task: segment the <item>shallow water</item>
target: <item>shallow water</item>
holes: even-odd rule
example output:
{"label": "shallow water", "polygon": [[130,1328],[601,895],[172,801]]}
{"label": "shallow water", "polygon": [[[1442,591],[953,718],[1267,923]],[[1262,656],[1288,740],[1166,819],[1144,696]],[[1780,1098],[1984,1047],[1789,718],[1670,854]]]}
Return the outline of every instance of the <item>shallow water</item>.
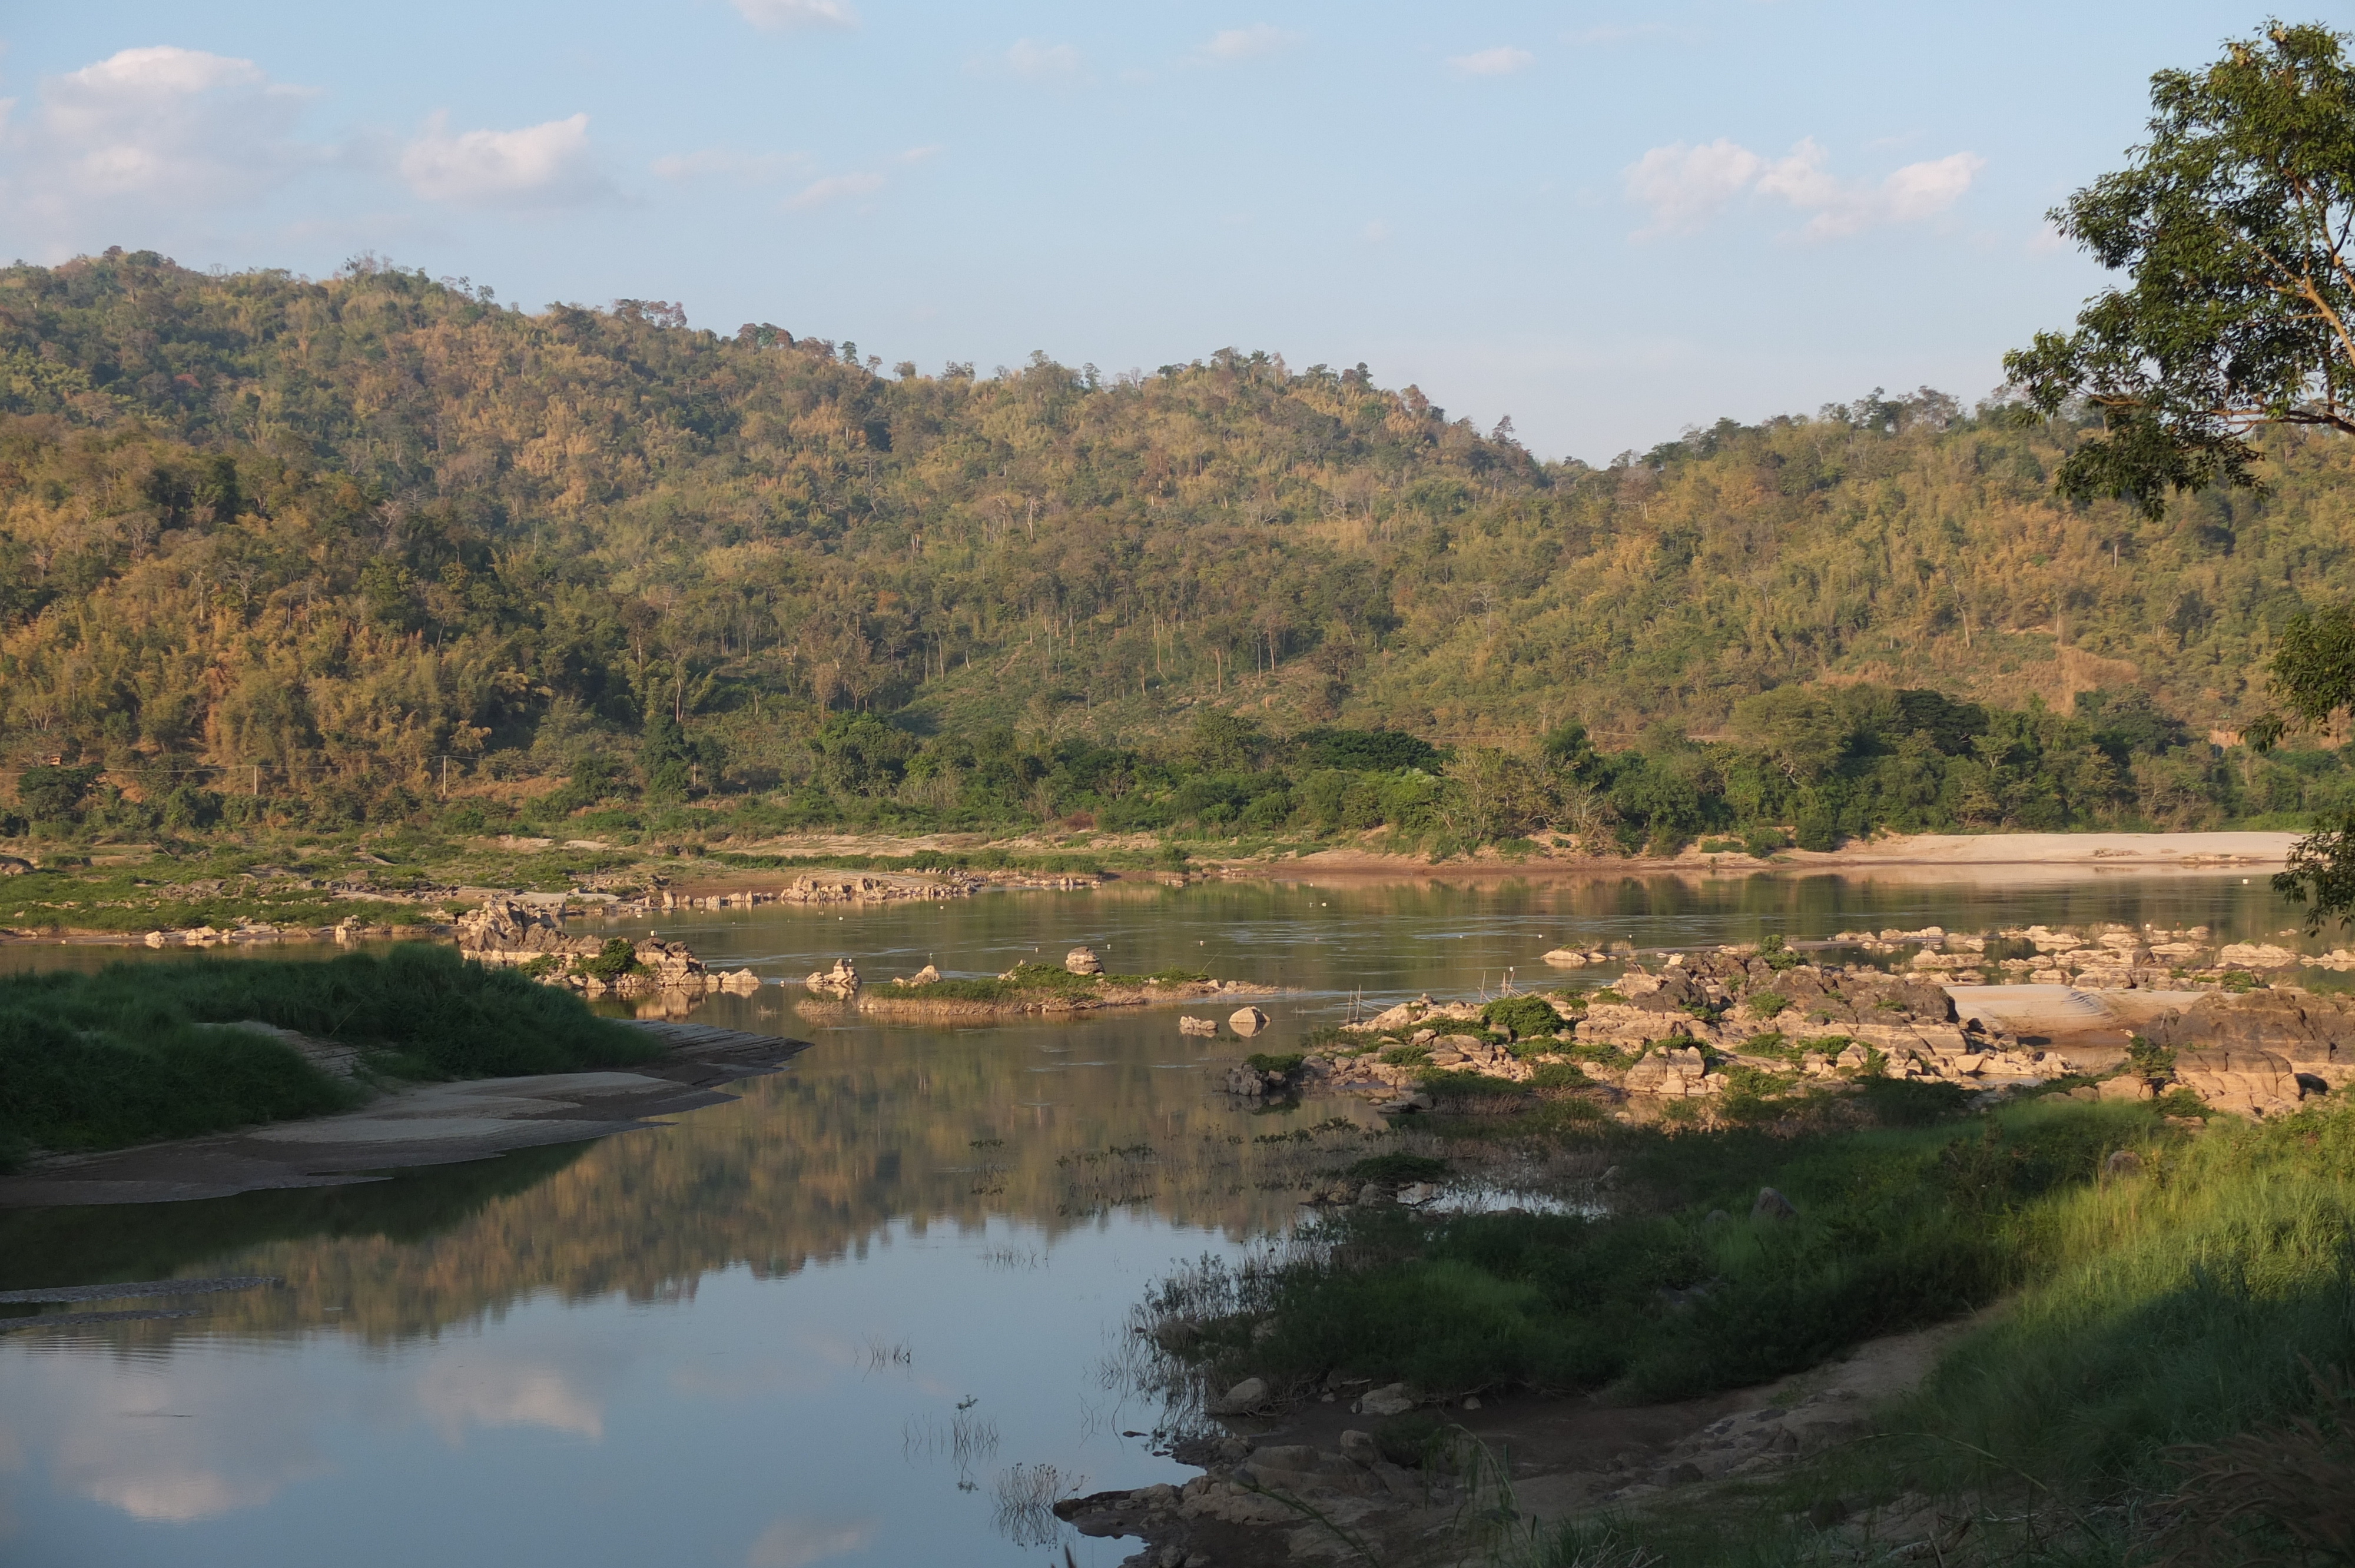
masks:
{"label": "shallow water", "polygon": [[[1173,1262],[1236,1252],[1290,1222],[1298,1177],[1365,1150],[1374,1118],[1352,1102],[1254,1112],[1212,1089],[1235,1044],[1180,1037],[1167,1012],[1000,1028],[875,1027],[794,1011],[794,992],[774,988],[699,1007],[697,1019],[816,1041],[784,1072],[661,1128],[367,1185],[176,1205],[0,1213],[0,1288],[198,1275],[279,1275],[284,1289],[188,1299],[204,1316],[0,1337],[0,1561],[57,1567],[280,1563],[892,1563],[1117,1562],[1130,1546],[1058,1534],[1001,1509],[1002,1489],[1046,1464],[1067,1490],[1184,1478],[1143,1436],[1156,1421],[1109,1370],[1129,1307]],[[2296,921],[2256,874],[2019,884],[1998,872],[1975,882],[1793,878],[1381,885],[1233,884],[1015,895],[843,911],[778,908],[676,916],[651,923],[715,962],[780,979],[852,956],[872,984],[933,961],[947,974],[986,974],[1088,941],[1121,973],[1185,967],[1283,986],[1268,1045],[1362,1005],[1541,980],[1549,946],[1676,945],[1939,923],[1953,930],[2110,919],[2211,925],[2218,940],[2278,937]],[[192,959],[123,948],[0,948],[5,969]]]}

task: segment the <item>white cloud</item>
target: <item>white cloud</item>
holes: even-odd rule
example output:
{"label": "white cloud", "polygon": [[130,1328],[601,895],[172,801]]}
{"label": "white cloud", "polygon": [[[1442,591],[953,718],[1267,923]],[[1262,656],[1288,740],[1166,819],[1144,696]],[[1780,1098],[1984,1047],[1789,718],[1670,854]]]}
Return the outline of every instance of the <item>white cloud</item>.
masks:
{"label": "white cloud", "polygon": [[0,114],[0,217],[72,246],[104,242],[104,230],[132,220],[151,232],[160,212],[211,214],[263,198],[293,177],[326,161],[329,150],[293,139],[294,125],[316,90],[273,81],[254,61],[170,47],[125,48],[103,60],[40,82],[37,106],[17,123]]}
{"label": "white cloud", "polygon": [[1221,30],[1214,34],[1201,51],[1202,57],[1212,61],[1230,63],[1268,56],[1295,46],[1303,40],[1304,35],[1262,23],[1244,27]]}
{"label": "white cloud", "polygon": [[446,1444],[462,1446],[467,1428],[533,1425],[594,1441],[602,1438],[602,1409],[594,1398],[576,1389],[563,1372],[551,1367],[435,1358],[419,1376],[416,1392],[421,1411]]}
{"label": "white cloud", "polygon": [[586,113],[512,131],[474,130],[452,135],[444,113],[435,112],[421,133],[404,149],[398,163],[399,173],[413,193],[426,199],[472,207],[543,207],[573,205],[609,195],[613,186],[591,160]]}
{"label": "white cloud", "polygon": [[1947,211],[1966,194],[1986,161],[1976,154],[1959,153],[1900,167],[1879,182],[1844,180],[1828,171],[1828,152],[1811,138],[1802,140],[1785,157],[1771,161],[1725,138],[1696,147],[1680,143],[1651,150],[1625,172],[1627,196],[1651,210],[1651,221],[1635,234],[1638,238],[1697,231],[1728,203],[1745,193],[1776,198],[1810,216],[1802,232],[1811,239],[1846,238],[1875,228],[1922,221]]}
{"label": "white cloud", "polygon": [[826,1560],[865,1550],[875,1534],[873,1521],[831,1522],[787,1517],[773,1522],[749,1549],[746,1559],[747,1568],[805,1568]]}
{"label": "white cloud", "polygon": [[810,184],[785,203],[787,209],[799,210],[815,207],[841,199],[868,195],[881,188],[887,183],[880,174],[862,172],[822,178]]}
{"label": "white cloud", "polygon": [[1789,155],[1770,166],[1757,181],[1760,193],[1781,197],[1796,207],[1813,215],[1803,232],[1812,238],[1843,238],[1877,227],[1919,221],[1948,210],[1966,193],[1986,160],[1974,154],[1962,153],[1900,167],[1877,185],[1842,180],[1826,171],[1827,151],[1810,138],[1799,143]]}
{"label": "white cloud", "polygon": [[1536,56],[1527,49],[1509,46],[1500,46],[1449,58],[1447,64],[1458,74],[1472,76],[1501,76],[1514,74],[1535,63]]}
{"label": "white cloud", "polygon": [[922,162],[938,155],[945,150],[943,145],[935,143],[921,145],[908,148],[896,155],[898,161],[911,164]]}
{"label": "white cloud", "polygon": [[840,0],[732,0],[736,9],[751,24],[767,31],[806,27],[855,28],[858,24],[857,13]]}
{"label": "white cloud", "polygon": [[1035,81],[1067,80],[1078,77],[1083,66],[1079,49],[1070,44],[1050,45],[1024,37],[1007,49],[996,63],[1018,77]]}
{"label": "white cloud", "polygon": [[1638,238],[1693,232],[1705,226],[1722,206],[1747,189],[1765,167],[1765,161],[1745,148],[1722,138],[1695,147],[1680,142],[1648,151],[1624,173],[1628,198],[1651,209],[1652,221],[1637,233]]}

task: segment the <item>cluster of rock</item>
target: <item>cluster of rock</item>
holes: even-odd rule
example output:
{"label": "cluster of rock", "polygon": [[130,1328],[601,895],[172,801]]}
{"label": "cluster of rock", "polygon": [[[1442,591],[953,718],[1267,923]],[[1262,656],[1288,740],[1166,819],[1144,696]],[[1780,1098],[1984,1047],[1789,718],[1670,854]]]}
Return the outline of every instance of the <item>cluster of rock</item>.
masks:
{"label": "cluster of rock", "polygon": [[[1272,1444],[1256,1446],[1233,1439],[1241,1454],[1178,1487],[1165,1483],[1129,1491],[1103,1493],[1057,1503],[1055,1511],[1084,1536],[1141,1536],[1153,1544],[1130,1561],[1164,1568],[1202,1568],[1223,1558],[1200,1548],[1219,1546],[1219,1526],[1288,1527],[1292,1554],[1316,1561],[1331,1554],[1337,1529],[1348,1531],[1375,1513],[1449,1506],[1458,1492],[1453,1482],[1388,1461],[1371,1433],[1344,1432],[1337,1452],[1305,1444]],[[1316,1516],[1304,1512],[1303,1501],[1316,1508]]]}
{"label": "cluster of rock", "polygon": [[805,977],[804,984],[815,999],[840,1002],[851,1002],[857,1000],[862,988],[862,980],[853,962],[848,958],[839,958],[829,970],[814,971]]}
{"label": "cluster of rock", "polygon": [[585,965],[604,956],[605,938],[565,931],[559,912],[501,898],[488,900],[457,922],[457,945],[470,960],[492,966],[533,968],[537,979],[591,995],[640,996],[657,992],[751,991],[759,989],[760,980],[749,969],[723,974],[708,970],[687,945],[648,936],[633,945],[634,969],[609,980],[587,971]]}
{"label": "cluster of rock", "polygon": [[[1413,1086],[1432,1069],[1480,1074],[1508,1083],[1525,1081],[1548,1062],[1575,1062],[1589,1081],[1622,1095],[1658,1099],[1695,1098],[1723,1093],[1732,1066],[1834,1080],[1878,1067],[1890,1075],[1979,1085],[2039,1081],[2075,1068],[2054,1053],[2023,1049],[2012,1034],[1957,1017],[1952,1000],[1939,983],[1858,965],[1834,969],[1800,963],[1777,969],[1754,950],[1729,948],[1711,953],[1671,955],[1655,969],[1632,964],[1619,980],[1581,1007],[1568,998],[1546,997],[1561,1023],[1550,1039],[1500,1043],[1492,1033],[1447,1028],[1450,1023],[1476,1024],[1482,1011],[1477,1003],[1407,1002],[1344,1030],[1375,1039],[1365,1053],[1310,1057],[1304,1068],[1337,1087],[1412,1104]],[[1773,1013],[1760,1016],[1756,1003],[1768,996],[1784,999]]]}
{"label": "cluster of rock", "polygon": [[[1507,1042],[1479,1024],[1481,1004],[1414,1000],[1343,1029],[1367,1044],[1306,1057],[1297,1074],[1335,1089],[1367,1095],[1388,1109],[1429,1108],[1433,1098],[1419,1087],[1433,1071],[1477,1074],[1510,1086],[1550,1063],[1573,1063],[1593,1090],[1638,1104],[1722,1095],[1744,1067],[1791,1082],[1843,1080],[1868,1074],[1998,1090],[2028,1089],[2069,1074],[2101,1079],[2069,1092],[2081,1099],[2150,1099],[2172,1088],[2189,1089],[2211,1108],[2255,1117],[2278,1116],[2355,1079],[2355,998],[2316,995],[2280,982],[2241,993],[2212,991],[2182,1007],[2163,1008],[2137,1027],[2151,1045],[2171,1054],[2171,1066],[2136,1067],[2109,1015],[2096,1013],[2084,1032],[2030,1047],[2002,1027],[1958,1016],[1944,976],[1800,963],[1776,968],[1750,948],[1671,956],[1655,967],[1631,965],[1620,980],[1585,1001],[1546,996],[1560,1025],[1549,1037]],[[1231,1075],[1230,1090],[1250,1091]]]}
{"label": "cluster of rock", "polygon": [[1986,937],[1952,935],[1934,926],[1917,930],[1842,931],[1834,939],[1881,955],[1914,947],[1909,967],[1966,984],[1985,980],[1992,970],[2009,981],[2070,985],[2087,990],[2161,990],[2213,986],[2236,971],[2280,970],[2303,966],[2338,970],[2355,969],[2355,953],[2342,948],[2323,955],[2307,955],[2269,941],[2213,944],[2209,927],[2128,926],[2112,923],[2081,932],[2039,925],[2004,929],[1996,935],[2001,939],[2032,946],[2036,955],[1988,958]]}

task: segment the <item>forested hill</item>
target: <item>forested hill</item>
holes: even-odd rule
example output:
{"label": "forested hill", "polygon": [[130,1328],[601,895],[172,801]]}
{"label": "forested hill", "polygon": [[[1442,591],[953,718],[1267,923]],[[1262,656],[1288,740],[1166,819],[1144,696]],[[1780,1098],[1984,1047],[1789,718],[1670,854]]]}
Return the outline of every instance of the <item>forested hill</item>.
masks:
{"label": "forested hill", "polygon": [[1934,392],[1699,433],[1605,468],[1549,462],[1367,375],[1233,352],[1125,377],[1051,364],[925,374],[763,323],[716,335],[659,302],[518,313],[465,287],[370,264],[315,283],[274,271],[211,276],[117,252],[0,276],[0,764],[76,756],[114,767],[257,766],[293,787],[419,785],[452,757],[462,776],[552,777],[666,715],[698,741],[697,783],[789,779],[827,713],[864,709],[909,729],[1142,741],[1183,731],[1206,709],[1246,712],[1271,730],[1391,726],[1436,742],[1518,742],[1576,717],[1607,747],[1646,733],[1722,734],[1737,700],[1778,684],[1867,682],[2012,705],[2137,689],[2194,732],[2232,727],[2258,709],[2268,635],[2296,607],[2349,589],[2350,449],[2319,438],[2277,450],[2270,496],[2201,495],[2152,524],[2120,506],[2057,503],[2048,476],[2078,432],[1974,415]]}

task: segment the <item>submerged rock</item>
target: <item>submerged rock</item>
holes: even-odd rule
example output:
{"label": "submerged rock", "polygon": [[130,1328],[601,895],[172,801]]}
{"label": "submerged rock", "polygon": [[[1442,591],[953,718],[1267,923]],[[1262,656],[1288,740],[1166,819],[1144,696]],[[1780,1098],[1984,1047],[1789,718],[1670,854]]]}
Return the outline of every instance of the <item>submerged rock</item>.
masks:
{"label": "submerged rock", "polygon": [[1270,1021],[1267,1014],[1255,1006],[1245,1006],[1231,1013],[1227,1021],[1229,1025],[1238,1035],[1248,1038],[1257,1035],[1266,1028]]}

